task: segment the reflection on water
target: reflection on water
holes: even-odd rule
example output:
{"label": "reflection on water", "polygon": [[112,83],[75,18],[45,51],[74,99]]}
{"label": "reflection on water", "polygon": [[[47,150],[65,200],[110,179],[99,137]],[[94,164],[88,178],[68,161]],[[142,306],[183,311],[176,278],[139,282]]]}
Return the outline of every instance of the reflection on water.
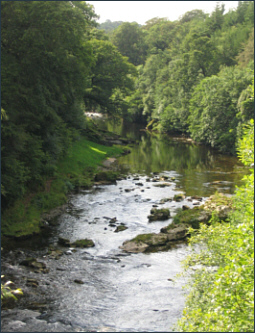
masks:
{"label": "reflection on water", "polygon": [[175,137],[167,135],[159,135],[142,130],[140,126],[136,124],[130,124],[121,122],[115,123],[108,121],[102,120],[99,125],[118,134],[139,141],[132,149],[132,154],[124,156],[119,159],[119,163],[124,169],[129,170],[134,173],[143,173],[148,174],[152,172],[175,171],[179,174],[178,180],[179,182],[178,186],[188,195],[195,195],[208,196],[218,191],[224,193],[233,194],[235,190],[235,186],[241,184],[241,180],[247,170],[236,157],[224,155],[210,148],[203,145],[198,145],[191,142],[185,141],[183,137]]}

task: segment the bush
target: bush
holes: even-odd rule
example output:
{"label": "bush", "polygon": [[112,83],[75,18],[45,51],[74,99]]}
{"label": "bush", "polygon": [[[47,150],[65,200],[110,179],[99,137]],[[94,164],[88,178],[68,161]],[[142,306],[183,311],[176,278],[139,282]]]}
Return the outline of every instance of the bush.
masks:
{"label": "bush", "polygon": [[[235,209],[231,215],[228,223],[219,223],[215,214],[211,220],[211,226],[202,225],[198,231],[192,230],[191,244],[202,244],[202,250],[193,254],[184,262],[185,272],[189,274],[191,281],[191,286],[182,317],[178,324],[180,330],[186,332],[254,332],[254,301],[253,297],[254,271],[254,177],[253,168],[250,175],[244,178],[245,184],[237,189],[233,203]],[[245,127],[243,137],[238,146],[239,156],[244,164],[251,166],[254,159],[254,133],[253,120]],[[191,274],[190,266],[194,266]]]}

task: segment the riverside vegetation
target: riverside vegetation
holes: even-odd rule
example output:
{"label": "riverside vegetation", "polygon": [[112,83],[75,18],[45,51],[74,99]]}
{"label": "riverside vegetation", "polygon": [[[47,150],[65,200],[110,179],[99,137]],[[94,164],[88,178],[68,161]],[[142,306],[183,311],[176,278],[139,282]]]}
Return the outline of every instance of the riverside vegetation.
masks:
{"label": "riverside vegetation", "polygon": [[[143,26],[126,22],[107,25],[107,32],[102,30],[106,25],[98,26],[95,20],[97,16],[92,6],[83,1],[68,2],[34,1],[29,2],[1,1],[2,102],[1,109],[1,122],[2,164],[1,193],[2,236],[17,237],[38,233],[43,225],[41,215],[66,202],[68,192],[76,188],[92,186],[98,167],[105,158],[122,154],[123,148],[99,144],[108,141],[95,131],[83,112],[92,110],[142,123],[149,129],[161,132],[177,133],[213,147],[224,153],[238,154],[244,164],[251,166],[254,158],[253,125],[254,91],[253,79],[254,37],[254,1],[240,1],[236,10],[224,14],[224,5],[217,5],[213,13],[206,14],[199,10],[188,12],[175,22],[171,22],[164,18],[153,18]],[[191,286],[183,316],[177,329],[184,331],[253,331],[253,255],[253,223],[254,209],[253,198],[254,174],[252,169],[251,174],[244,179],[245,185],[237,189],[232,204],[234,208],[227,221],[221,223],[220,218],[213,213],[208,227],[204,223],[196,231],[189,229],[191,243],[203,243],[203,249],[186,260],[186,268],[190,273],[190,266],[195,266],[191,278]],[[2,285],[3,297],[13,294],[8,285]],[[117,176],[112,173],[109,178]]]}

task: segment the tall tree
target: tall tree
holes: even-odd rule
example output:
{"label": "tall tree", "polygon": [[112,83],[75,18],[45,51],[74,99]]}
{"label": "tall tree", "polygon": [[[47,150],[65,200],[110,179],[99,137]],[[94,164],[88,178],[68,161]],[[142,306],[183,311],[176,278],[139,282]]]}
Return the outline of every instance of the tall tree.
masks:
{"label": "tall tree", "polygon": [[109,113],[112,115],[120,115],[122,111],[121,107],[126,108],[124,97],[128,94],[129,90],[133,88],[133,78],[136,74],[136,70],[134,66],[127,61],[127,57],[123,57],[117,49],[111,42],[102,40],[92,39],[89,43],[93,51],[93,55],[95,60],[93,65],[91,68],[90,83],[85,92],[84,97],[87,107],[94,108],[99,106],[101,111]]}
{"label": "tall tree", "polygon": [[55,162],[67,149],[74,131],[84,126],[83,105],[83,94],[87,84],[87,76],[93,60],[92,50],[88,43],[90,29],[96,25],[94,20],[96,16],[91,6],[82,1],[73,2],[59,1],[30,1],[26,2],[18,1],[2,1],[1,6],[1,26],[2,78],[1,82],[2,98],[2,106],[8,115],[8,119],[2,122],[2,182],[5,189],[5,195],[2,199],[2,207],[24,194],[27,186],[34,187],[40,185],[43,174],[53,172]]}
{"label": "tall tree", "polygon": [[136,66],[140,64],[144,63],[145,58],[146,54],[146,46],[144,38],[144,33],[137,23],[132,23],[126,22],[122,24],[116,29],[115,29],[112,35],[111,40],[118,49],[122,55],[128,57],[129,61]]}

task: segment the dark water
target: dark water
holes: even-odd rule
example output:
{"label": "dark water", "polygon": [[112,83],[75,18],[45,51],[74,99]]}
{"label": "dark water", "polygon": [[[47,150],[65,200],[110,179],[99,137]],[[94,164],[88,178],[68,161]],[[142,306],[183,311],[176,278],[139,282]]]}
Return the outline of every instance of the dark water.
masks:
{"label": "dark water", "polygon": [[145,131],[141,125],[118,122],[120,123],[111,122],[101,119],[100,126],[111,131],[137,141],[139,143],[132,148],[132,154],[120,158],[119,162],[124,168],[134,173],[143,173],[148,174],[152,172],[173,171],[178,172],[178,187],[184,191],[188,195],[193,195],[210,196],[216,191],[228,194],[233,194],[235,190],[236,185],[240,186],[242,183],[241,179],[247,171],[239,160],[235,157],[224,155],[210,148],[203,145],[197,145],[180,136],[159,135]]}
{"label": "dark water", "polygon": [[[129,172],[129,177],[109,186],[95,186],[90,190],[70,196],[70,206],[58,219],[56,227],[48,230],[48,237],[44,237],[44,244],[39,240],[21,242],[12,252],[3,252],[4,259],[3,273],[18,282],[25,294],[14,310],[2,310],[2,331],[25,332],[65,331],[70,332],[81,331],[114,332],[171,332],[182,312],[185,298],[183,288],[185,280],[175,275],[181,271],[181,262],[190,251],[186,244],[179,245],[166,252],[146,254],[126,254],[119,248],[124,241],[143,233],[159,232],[162,227],[171,223],[171,218],[167,221],[148,223],[148,215],[152,206],[159,203],[162,198],[171,197],[178,193],[185,193],[187,197],[183,202],[168,202],[160,206],[169,208],[172,216],[183,204],[193,207],[194,202],[186,200],[192,195],[203,195],[203,201],[217,190],[227,194],[232,194],[236,185],[241,183],[243,168],[235,158],[221,155],[205,147],[183,142],[181,138],[175,138],[151,135],[134,126],[113,125],[108,123],[103,125],[125,136],[139,141],[133,148],[132,153],[119,159],[119,166]],[[57,259],[47,254],[48,246],[56,246],[59,235],[73,241],[84,238],[91,238],[95,243],[95,248],[74,250],[62,249],[66,253]],[[45,263],[49,270],[47,274],[37,273],[19,264],[27,255],[32,256]],[[156,187],[152,180],[155,172],[172,178],[170,186],[162,188]],[[116,225],[124,224],[129,228],[118,233],[109,224],[109,218],[116,218]],[[39,286],[32,288],[27,284],[28,278],[37,280]],[[75,279],[81,280],[83,284],[74,283]]]}

